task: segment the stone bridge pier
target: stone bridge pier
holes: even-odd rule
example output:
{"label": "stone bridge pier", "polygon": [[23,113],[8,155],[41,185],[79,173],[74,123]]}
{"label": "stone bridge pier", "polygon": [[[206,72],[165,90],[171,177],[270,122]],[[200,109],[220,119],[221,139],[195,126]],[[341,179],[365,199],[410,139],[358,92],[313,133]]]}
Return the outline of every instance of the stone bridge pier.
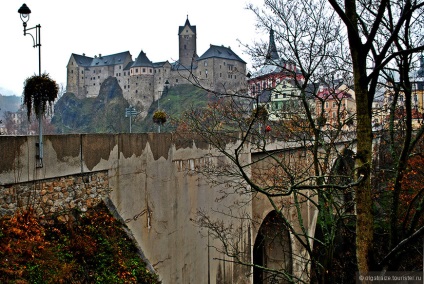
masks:
{"label": "stone bridge pier", "polygon": [[[243,261],[279,268],[283,267],[301,277],[307,269],[298,258],[303,252],[291,234],[281,229],[281,222],[268,201],[262,197],[231,192],[231,188],[223,186],[211,186],[196,170],[206,163],[225,163],[227,159],[209,145],[201,141],[182,139],[176,135],[165,133],[157,134],[89,134],[44,136],[44,168],[36,168],[36,136],[0,136],[0,207],[12,211],[20,207],[19,198],[23,191],[36,189],[37,193],[31,196],[37,199],[34,203],[50,212],[55,212],[57,206],[69,207],[71,202],[75,206],[88,206],[103,196],[108,196],[131,231],[148,260],[165,284],[261,283],[266,275],[248,266],[237,265],[226,255],[223,247],[217,236],[233,244]],[[313,234],[315,227],[316,212],[306,205],[302,210],[304,225]],[[45,197],[47,185],[58,190],[57,198],[54,202]],[[219,235],[201,224],[223,227]],[[246,150],[244,158],[247,162],[258,157]],[[289,208],[285,213],[288,218],[296,218],[296,212]],[[269,239],[270,232],[283,232]],[[280,202],[290,202],[288,197]],[[42,206],[49,201],[50,207]],[[228,228],[232,228],[234,233],[230,233]],[[79,194],[82,188],[85,194]]]}

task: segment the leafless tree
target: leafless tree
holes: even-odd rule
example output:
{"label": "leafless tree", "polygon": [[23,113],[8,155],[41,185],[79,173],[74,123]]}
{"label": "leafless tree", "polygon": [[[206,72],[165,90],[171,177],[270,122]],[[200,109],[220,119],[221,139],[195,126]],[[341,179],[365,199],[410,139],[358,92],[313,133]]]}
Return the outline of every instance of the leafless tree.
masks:
{"label": "leafless tree", "polygon": [[[402,179],[407,163],[422,135],[423,128],[416,131],[412,128],[410,72],[415,54],[423,49],[423,38],[421,34],[423,1],[330,1],[267,0],[263,7],[247,7],[258,17],[258,28],[268,34],[271,29],[275,32],[275,40],[283,60],[270,60],[267,43],[259,42],[246,48],[259,68],[265,64],[279,67],[299,91],[291,97],[301,104],[295,106],[300,111],[284,110],[289,117],[269,120],[270,114],[276,114],[270,97],[262,99],[267,91],[272,95],[283,91],[274,86],[249,95],[242,92],[228,96],[221,94],[206,110],[193,110],[186,113],[185,125],[219,150],[231,162],[224,165],[207,164],[201,171],[212,184],[223,183],[240,194],[251,194],[251,200],[264,197],[274,209],[282,225],[281,231],[288,230],[302,248],[296,255],[291,251],[293,259],[311,268],[311,274],[306,277],[292,272],[287,266],[279,269],[247,260],[229,235],[219,220],[212,220],[204,214],[200,215],[199,224],[209,229],[223,242],[224,252],[240,263],[261,271],[263,277],[276,278],[291,282],[315,280],[320,283],[333,282],[346,276],[333,269],[338,247],[354,227],[354,262],[340,265],[366,274],[371,268],[381,270],[396,269],[400,252],[422,235],[424,229],[417,224],[406,234],[398,234],[398,214]],[[399,154],[394,157],[394,191],[389,200],[389,220],[373,219],[373,209],[378,203],[373,197],[372,185],[373,162],[372,104],[379,86],[388,82],[395,73],[400,80],[391,79],[405,96],[405,119],[404,138],[399,146],[399,140],[391,139],[390,147]],[[390,229],[390,249],[383,253],[372,251],[374,226],[388,225]],[[313,208],[318,215],[319,236],[308,230],[302,215],[305,208]],[[355,113],[343,109],[343,97],[338,94],[355,90]],[[333,103],[336,109],[333,122],[329,123],[327,102]],[[284,143],[285,151],[270,151],[269,145],[277,141]],[[251,160],[244,158],[246,147],[258,154]],[[393,109],[398,102],[396,98],[390,103]],[[289,212],[296,216],[295,220],[287,218]],[[391,138],[397,129],[390,127]],[[228,141],[236,144],[228,149]],[[199,81],[193,80],[200,87]]]}

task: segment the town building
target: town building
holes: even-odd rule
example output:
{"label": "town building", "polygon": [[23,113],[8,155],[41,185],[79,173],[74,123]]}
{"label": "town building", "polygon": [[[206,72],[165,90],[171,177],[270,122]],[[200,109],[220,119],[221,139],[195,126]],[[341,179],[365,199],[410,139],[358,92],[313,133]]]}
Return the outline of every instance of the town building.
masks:
{"label": "town building", "polygon": [[332,87],[327,87],[321,86],[316,96],[316,116],[319,123],[323,130],[340,129],[345,131],[349,131],[353,130],[356,124],[356,109],[355,92],[350,87],[342,83]]}
{"label": "town building", "polygon": [[304,81],[302,74],[298,72],[297,68],[294,62],[281,58],[276,47],[274,33],[274,31],[271,27],[270,31],[268,48],[264,62],[260,69],[249,76],[248,83],[248,92],[253,97],[260,95],[261,92],[274,89],[278,84],[284,80],[296,80],[300,83]]}
{"label": "town building", "polygon": [[[393,109],[394,113],[395,126],[403,127],[402,125],[404,122],[406,102],[406,94],[398,82],[387,83],[386,89],[384,93],[382,113],[385,119],[382,121],[383,127],[387,128]],[[416,129],[420,127],[424,124],[424,57],[421,53],[420,59],[419,57],[420,66],[418,70],[412,74],[410,78],[411,88],[411,105],[412,127]],[[392,103],[396,103],[395,107]]]}

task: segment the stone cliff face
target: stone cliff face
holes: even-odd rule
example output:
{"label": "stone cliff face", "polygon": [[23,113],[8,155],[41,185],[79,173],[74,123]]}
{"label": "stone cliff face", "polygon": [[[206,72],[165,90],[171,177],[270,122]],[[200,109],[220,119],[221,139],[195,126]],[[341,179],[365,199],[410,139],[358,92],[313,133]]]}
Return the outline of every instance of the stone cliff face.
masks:
{"label": "stone cliff face", "polygon": [[116,78],[109,77],[103,83],[98,96],[94,98],[79,99],[72,93],[67,93],[61,97],[56,104],[52,124],[55,126],[58,133],[112,133],[127,132],[128,124],[128,119],[125,118],[125,108],[129,107],[129,103],[124,98]]}
{"label": "stone cliff face", "polygon": [[[52,123],[56,129],[56,133],[64,134],[77,133],[129,133],[129,118],[125,116],[125,109],[132,105],[135,109],[138,115],[132,117],[132,132],[136,133],[157,132],[157,126],[152,119],[154,113],[159,107],[167,113],[171,118],[179,118],[183,113],[191,108],[201,108],[207,106],[209,101],[216,99],[216,97],[209,95],[207,91],[190,84],[183,84],[174,86],[162,94],[159,104],[157,99],[152,103],[150,99],[143,100],[133,104],[125,98],[116,78],[109,77],[102,85],[98,96],[87,98],[79,98],[72,93],[67,93],[61,97],[55,105],[55,109]],[[176,125],[168,122],[162,127],[162,132],[171,132],[176,129]]]}

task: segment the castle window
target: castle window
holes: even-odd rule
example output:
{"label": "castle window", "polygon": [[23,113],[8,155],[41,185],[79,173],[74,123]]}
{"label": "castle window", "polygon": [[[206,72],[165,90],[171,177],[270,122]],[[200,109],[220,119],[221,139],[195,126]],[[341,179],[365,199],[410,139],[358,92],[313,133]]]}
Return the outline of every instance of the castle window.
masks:
{"label": "castle window", "polygon": [[120,67],[122,67],[120,64],[119,69],[123,69]]}
{"label": "castle window", "polygon": [[96,72],[94,69],[93,71],[94,75]]}
{"label": "castle window", "polygon": [[201,73],[203,72],[199,71],[199,75],[201,75]]}
{"label": "castle window", "polygon": [[136,93],[138,93],[138,90],[136,90]]}
{"label": "castle window", "polygon": [[85,78],[81,77],[82,80]]}
{"label": "castle window", "polygon": [[186,49],[186,45],[184,45],[184,49]]}
{"label": "castle window", "polygon": [[136,67],[135,72],[138,73],[138,68],[137,69]]}
{"label": "castle window", "polygon": [[145,68],[142,68],[142,72],[145,73],[146,72]]}
{"label": "castle window", "polygon": [[81,74],[84,74],[84,71],[82,69]]}
{"label": "castle window", "polygon": [[71,70],[71,74],[73,74],[73,70]]}
{"label": "castle window", "polygon": [[98,76],[98,79],[100,79],[100,76]]}
{"label": "castle window", "polygon": [[176,83],[178,83],[178,79],[176,79]]}
{"label": "castle window", "polygon": [[150,73],[152,73],[152,69],[150,69]]}
{"label": "castle window", "polygon": [[219,77],[222,77],[222,73],[219,73]]}
{"label": "castle window", "polygon": [[204,63],[205,68],[207,65],[208,65],[206,60]]}
{"label": "castle window", "polygon": [[116,73],[116,78],[118,75],[118,73]]}

